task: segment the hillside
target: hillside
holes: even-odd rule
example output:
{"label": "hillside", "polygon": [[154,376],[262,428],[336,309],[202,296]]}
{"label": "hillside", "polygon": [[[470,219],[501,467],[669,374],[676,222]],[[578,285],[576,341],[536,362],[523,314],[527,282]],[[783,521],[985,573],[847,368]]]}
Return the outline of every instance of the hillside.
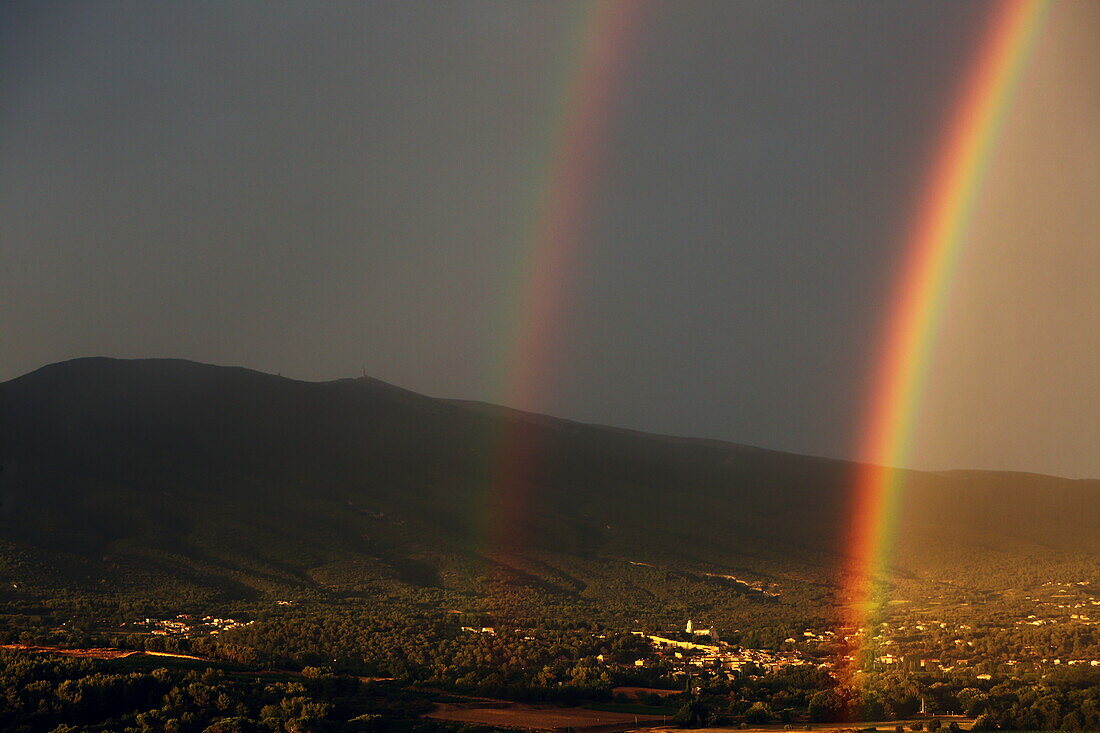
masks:
{"label": "hillside", "polygon": [[[819,614],[836,602],[852,464],[713,441],[680,439],[588,425],[473,403],[433,399],[367,378],[313,384],[246,370],[179,361],[90,358],[55,364],[0,385],[0,540],[4,548],[0,577],[12,598],[66,593],[220,600],[273,598],[378,598],[464,608],[577,608],[596,615],[674,617],[701,610],[715,617],[766,618],[780,613]],[[892,583],[908,594],[947,584],[997,590],[1095,571],[1100,538],[1100,482],[992,472],[909,473]],[[501,446],[523,446],[522,473],[499,471]]]}

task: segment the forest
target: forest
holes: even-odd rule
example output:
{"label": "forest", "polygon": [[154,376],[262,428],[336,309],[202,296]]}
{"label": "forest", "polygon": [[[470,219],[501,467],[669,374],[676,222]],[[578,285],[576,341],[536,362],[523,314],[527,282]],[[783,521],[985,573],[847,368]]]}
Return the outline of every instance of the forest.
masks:
{"label": "forest", "polygon": [[[443,614],[427,609],[405,612],[343,607],[335,610],[299,609],[261,615],[251,623],[214,635],[191,638],[74,628],[45,631],[9,616],[0,642],[61,647],[105,647],[192,655],[200,659],[184,660],[135,655],[113,660],[73,659],[11,651],[3,652],[1,730],[228,730],[318,731],[331,730],[414,731],[444,729],[448,724],[420,717],[447,694],[472,695],[514,702],[635,709],[641,705],[670,712],[672,721],[686,727],[774,724],[778,727],[844,722],[910,720],[923,705],[929,713],[966,715],[978,729],[1029,730],[1096,730],[1100,724],[1100,669],[1088,666],[978,676],[979,669],[923,670],[910,666],[868,670],[856,684],[842,684],[825,668],[807,666],[771,671],[749,667],[732,676],[717,669],[687,667],[660,653],[640,634],[593,622],[534,619],[501,621],[484,615]],[[1095,649],[1095,638],[1039,626],[1002,640],[991,652],[1004,656],[1041,643],[1056,649]],[[633,699],[614,691],[621,686],[675,690],[672,696]]]}

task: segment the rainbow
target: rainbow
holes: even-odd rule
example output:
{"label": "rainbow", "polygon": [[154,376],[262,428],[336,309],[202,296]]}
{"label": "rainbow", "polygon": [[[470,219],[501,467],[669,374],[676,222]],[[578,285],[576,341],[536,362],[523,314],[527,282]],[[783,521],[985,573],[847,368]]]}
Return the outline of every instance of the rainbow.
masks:
{"label": "rainbow", "polygon": [[845,575],[853,604],[844,625],[865,628],[885,600],[881,581],[887,569],[905,475],[899,467],[909,463],[912,432],[936,334],[957,261],[966,240],[968,224],[1014,90],[1045,13],[1045,0],[999,0],[989,5],[989,14],[955,104],[951,107],[906,241],[894,305],[887,319],[882,351],[877,358],[868,407],[860,439],[860,466],[855,484],[846,556],[851,559]]}
{"label": "rainbow", "polygon": [[[537,182],[520,239],[511,305],[504,309],[513,319],[500,330],[507,335],[496,379],[498,403],[535,412],[544,406],[565,313],[574,264],[583,240],[589,205],[599,183],[606,135],[615,109],[615,89],[636,24],[640,0],[607,0],[580,4],[562,55],[565,63],[552,99],[546,128],[538,136],[542,153],[535,165]],[[526,422],[513,420],[501,435],[494,436],[485,499],[482,534],[491,553],[505,553],[522,541],[532,474],[537,465],[537,450]]]}

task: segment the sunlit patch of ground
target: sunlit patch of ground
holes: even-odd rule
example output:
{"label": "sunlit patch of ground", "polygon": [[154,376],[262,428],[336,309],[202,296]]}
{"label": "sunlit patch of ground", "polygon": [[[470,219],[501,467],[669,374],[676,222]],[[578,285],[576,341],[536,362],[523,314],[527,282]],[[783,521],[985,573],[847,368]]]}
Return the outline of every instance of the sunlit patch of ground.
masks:
{"label": "sunlit patch of ground", "polygon": [[481,707],[469,708],[441,705],[426,717],[443,720],[493,726],[503,728],[550,731],[571,730],[601,731],[626,730],[636,726],[659,725],[667,720],[667,716],[643,715],[601,711],[578,708],[543,707],[523,704],[514,704],[506,707],[494,708]]}
{"label": "sunlit patch of ground", "polygon": [[[712,727],[704,729],[687,729],[721,733],[775,733],[779,731],[806,731],[808,725],[810,730],[816,733],[838,733],[876,730],[882,733],[893,733],[897,726],[901,726],[909,733],[913,724],[920,723],[927,725],[929,719],[839,723],[815,723],[809,724],[801,723],[758,725],[742,728],[737,726],[719,727]],[[974,719],[957,716],[938,717],[945,731],[949,722],[955,722],[964,730],[969,730]],[[677,727],[661,726],[651,729],[654,733],[683,733],[684,729]]]}
{"label": "sunlit patch of ground", "polygon": [[75,658],[102,659],[117,659],[141,653],[137,651],[112,648],[66,648],[17,644],[0,644],[0,649],[36,654],[52,654]]}

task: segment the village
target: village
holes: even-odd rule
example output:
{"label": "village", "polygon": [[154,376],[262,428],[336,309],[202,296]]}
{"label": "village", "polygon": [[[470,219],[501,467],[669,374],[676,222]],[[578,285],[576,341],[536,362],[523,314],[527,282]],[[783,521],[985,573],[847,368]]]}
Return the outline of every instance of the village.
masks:
{"label": "village", "polygon": [[[703,670],[730,678],[774,674],[790,668],[817,668],[831,673],[856,661],[853,651],[862,649],[861,666],[881,670],[892,668],[941,674],[966,672],[979,680],[1025,671],[1059,666],[1100,668],[1100,656],[1092,645],[1088,653],[1054,649],[1037,643],[1019,643],[1020,639],[1031,640],[1027,630],[1038,626],[1049,632],[1071,634],[1077,629],[1100,626],[1100,601],[1087,593],[1088,581],[1072,583],[1045,583],[1042,592],[1032,591],[1015,599],[1013,611],[982,619],[937,618],[936,606],[918,602],[869,628],[804,629],[785,639],[777,648],[751,648],[725,640],[714,626],[701,627],[690,619],[680,630],[655,633],[637,630],[630,633],[647,639],[653,652],[650,658],[634,660],[635,667],[662,665],[678,679]],[[127,631],[157,636],[190,638],[215,635],[251,625],[253,621],[182,613],[170,618],[144,618],[120,624]],[[459,627],[463,632],[496,635],[497,626],[480,625]],[[292,606],[292,601],[276,601],[276,606]]]}
{"label": "village", "polygon": [[[722,673],[731,678],[749,674],[761,674],[778,672],[787,667],[804,666],[817,666],[828,669],[829,664],[817,662],[794,649],[780,651],[747,648],[723,642],[714,628],[696,628],[692,620],[688,620],[683,633],[688,639],[646,634],[640,631],[632,632],[637,635],[646,637],[651,643],[657,660],[670,662],[674,669],[673,677],[682,677],[690,674],[691,667]],[[639,667],[647,665],[647,660],[638,660],[634,663]]]}
{"label": "village", "polygon": [[701,628],[690,620],[680,631],[661,634],[632,632],[649,640],[655,653],[653,661],[637,660],[636,665],[667,663],[676,677],[689,676],[694,668],[732,677],[772,674],[794,667],[815,667],[833,674],[838,669],[856,664],[862,668],[882,671],[893,669],[937,675],[964,674],[980,681],[1006,675],[1057,668],[1100,668],[1100,600],[1092,596],[1089,581],[1051,582],[1037,589],[1021,593],[1003,608],[959,613],[958,606],[949,616],[935,603],[914,603],[869,627],[808,628],[785,639],[776,649],[748,648],[723,641],[715,628]]}
{"label": "village", "polygon": [[195,636],[214,636],[226,631],[251,625],[253,621],[240,621],[230,618],[221,618],[207,615],[201,618],[196,618],[189,614],[180,614],[173,618],[167,619],[146,618],[122,624],[121,628],[138,633],[146,633],[156,636],[179,636],[189,638]]}

